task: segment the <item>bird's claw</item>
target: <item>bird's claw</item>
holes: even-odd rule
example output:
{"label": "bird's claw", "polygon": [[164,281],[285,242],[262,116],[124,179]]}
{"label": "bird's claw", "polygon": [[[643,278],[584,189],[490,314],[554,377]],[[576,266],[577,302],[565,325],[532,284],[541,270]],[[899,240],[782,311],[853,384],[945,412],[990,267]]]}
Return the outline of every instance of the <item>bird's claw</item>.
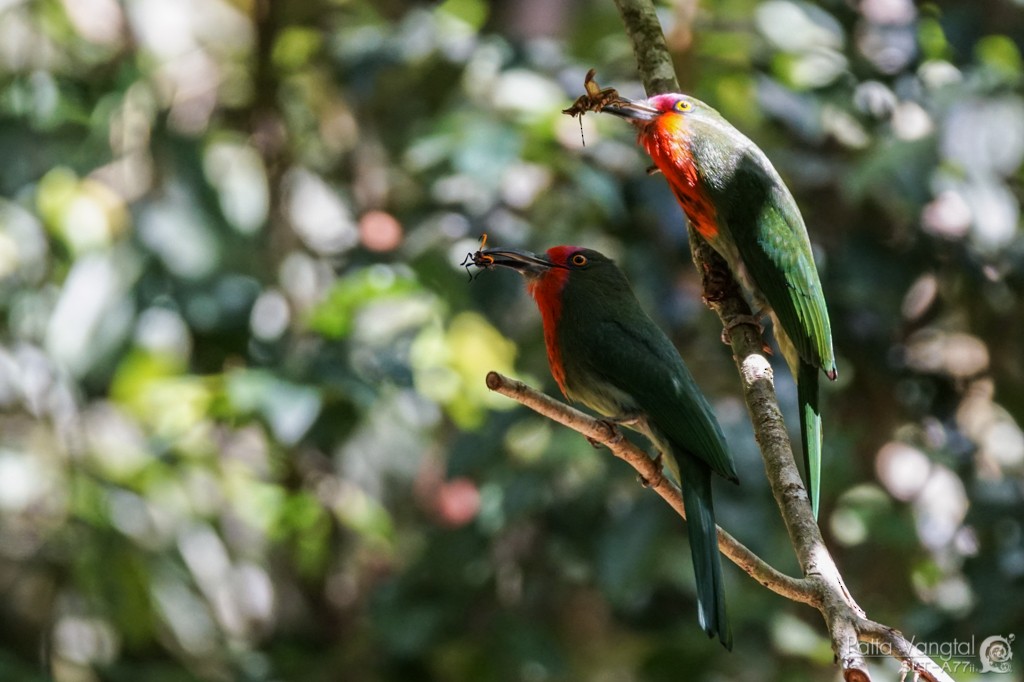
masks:
{"label": "bird's claw", "polygon": [[649,488],[656,487],[660,484],[664,477],[662,473],[662,464],[663,456],[660,452],[653,460],[657,474],[652,480],[642,475],[638,475],[639,482],[643,488]]}
{"label": "bird's claw", "polygon": [[639,423],[640,419],[640,415],[628,415],[615,418],[608,418],[604,420],[607,423],[612,426],[623,426],[632,427]]}
{"label": "bird's claw", "polygon": [[584,436],[589,443],[595,448],[599,448],[606,444],[609,445],[614,445],[622,441],[624,437],[618,427],[621,425],[629,425],[636,422],[636,418],[632,418],[621,420],[607,418],[598,420],[608,431],[611,435],[608,440],[601,440],[588,436]]}
{"label": "bird's claw", "polygon": [[728,270],[724,270],[705,263],[703,269],[702,288],[704,292],[702,298],[706,307],[712,307],[729,296],[732,288],[736,286]]}
{"label": "bird's claw", "polygon": [[[754,314],[750,315],[742,315],[732,318],[724,327],[722,331],[721,338],[722,342],[727,345],[731,345],[731,331],[737,327],[744,325],[749,325],[755,327],[760,336],[763,332],[763,328],[759,320],[761,316]],[[764,343],[762,349],[770,354],[770,349]]]}

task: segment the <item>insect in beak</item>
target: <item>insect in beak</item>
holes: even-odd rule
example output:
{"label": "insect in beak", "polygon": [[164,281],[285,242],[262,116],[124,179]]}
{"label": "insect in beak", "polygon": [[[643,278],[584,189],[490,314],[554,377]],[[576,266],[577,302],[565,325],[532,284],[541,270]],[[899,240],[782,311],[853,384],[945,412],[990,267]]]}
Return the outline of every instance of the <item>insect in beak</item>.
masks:
{"label": "insect in beak", "polygon": [[[580,118],[580,124],[581,140],[583,136],[582,117],[586,112],[600,112],[607,107],[613,107],[630,104],[629,100],[623,99],[613,87],[603,88],[595,81],[596,70],[591,68],[585,76],[584,85],[586,94],[582,95],[568,108],[561,113]],[[585,138],[583,142],[585,147]]]}
{"label": "insect in beak", "polygon": [[470,283],[475,278],[474,274],[470,271],[470,266],[476,265],[479,268],[486,269],[494,264],[494,257],[481,252],[486,248],[487,240],[487,233],[482,233],[478,251],[474,253],[468,253],[460,265],[464,267],[468,273]]}

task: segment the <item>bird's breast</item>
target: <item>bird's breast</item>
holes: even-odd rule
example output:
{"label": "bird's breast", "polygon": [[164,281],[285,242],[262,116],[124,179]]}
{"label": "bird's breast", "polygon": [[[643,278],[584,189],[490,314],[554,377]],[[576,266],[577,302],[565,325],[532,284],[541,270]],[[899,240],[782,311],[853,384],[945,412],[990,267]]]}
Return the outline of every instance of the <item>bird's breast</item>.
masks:
{"label": "bird's breast", "polygon": [[606,417],[617,418],[633,415],[638,411],[637,403],[631,395],[611,384],[596,377],[574,371],[570,359],[562,378],[566,382],[563,391],[571,400],[582,403],[591,409]]}
{"label": "bird's breast", "polygon": [[640,142],[669,183],[679,203],[690,222],[702,237],[714,243],[719,232],[717,210],[701,179],[699,169],[690,148],[687,134],[676,127],[655,124],[650,126],[640,134]]}

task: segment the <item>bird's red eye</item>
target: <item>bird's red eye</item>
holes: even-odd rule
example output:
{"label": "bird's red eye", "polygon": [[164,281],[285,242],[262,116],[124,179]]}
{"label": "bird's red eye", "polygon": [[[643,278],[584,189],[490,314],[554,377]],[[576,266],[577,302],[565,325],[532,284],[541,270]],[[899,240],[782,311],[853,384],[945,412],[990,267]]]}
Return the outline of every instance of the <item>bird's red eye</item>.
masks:
{"label": "bird's red eye", "polygon": [[679,112],[686,112],[692,109],[692,104],[685,100],[678,100],[674,106],[674,109]]}
{"label": "bird's red eye", "polygon": [[584,255],[578,253],[573,255],[570,261],[573,265],[578,266],[583,266],[587,264],[588,260]]}

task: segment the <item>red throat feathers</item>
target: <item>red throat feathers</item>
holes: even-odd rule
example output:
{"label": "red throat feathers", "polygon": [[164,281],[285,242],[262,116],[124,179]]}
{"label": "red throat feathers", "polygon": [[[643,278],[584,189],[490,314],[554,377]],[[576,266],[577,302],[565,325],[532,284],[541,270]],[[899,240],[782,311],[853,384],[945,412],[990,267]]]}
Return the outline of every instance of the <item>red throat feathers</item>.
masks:
{"label": "red throat feathers", "polygon": [[642,127],[638,135],[638,140],[666,178],[686,216],[701,236],[712,242],[718,235],[717,215],[714,205],[703,189],[689,145],[689,133],[682,117],[669,114],[663,114]]}
{"label": "red throat feathers", "polygon": [[[563,394],[566,394],[564,365],[558,343],[557,331],[562,309],[562,292],[572,271],[563,267],[552,267],[541,276],[528,282],[527,289],[536,302],[541,313],[545,342],[551,373]],[[547,254],[552,262],[558,264],[565,263],[576,249],[565,246],[557,246],[548,249]]]}

